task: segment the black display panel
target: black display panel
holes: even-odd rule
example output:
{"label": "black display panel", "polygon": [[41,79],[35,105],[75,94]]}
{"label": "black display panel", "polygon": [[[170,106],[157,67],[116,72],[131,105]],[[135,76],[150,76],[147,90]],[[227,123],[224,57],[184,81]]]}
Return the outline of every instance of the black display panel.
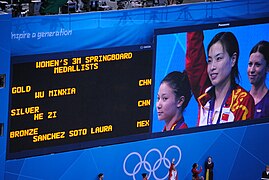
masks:
{"label": "black display panel", "polygon": [[11,96],[10,105],[9,136],[7,156],[8,159],[59,152],[64,151],[110,144],[127,141],[136,140],[131,136],[142,135],[145,139],[150,130],[149,125],[150,110],[152,55],[152,50],[150,45],[149,45],[82,51],[12,57]]}

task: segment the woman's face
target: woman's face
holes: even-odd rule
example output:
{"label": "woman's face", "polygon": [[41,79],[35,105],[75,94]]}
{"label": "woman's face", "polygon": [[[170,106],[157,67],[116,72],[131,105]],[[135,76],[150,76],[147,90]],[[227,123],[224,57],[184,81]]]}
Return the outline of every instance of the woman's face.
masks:
{"label": "woman's face", "polygon": [[220,42],[217,42],[210,47],[208,54],[208,64],[207,71],[210,79],[213,86],[218,86],[224,84],[222,83],[227,83],[227,81],[230,81],[230,76],[231,70],[235,63],[235,57],[233,57],[231,58],[226,50],[225,50]]}
{"label": "woman's face", "polygon": [[261,53],[257,52],[251,54],[249,59],[247,71],[249,80],[252,85],[256,86],[263,83],[264,82],[266,78],[266,74],[268,70],[268,69],[266,66],[266,62],[263,55]]}
{"label": "woman's face", "polygon": [[157,97],[157,101],[156,106],[159,120],[163,120],[170,121],[176,114],[178,110],[178,102],[172,89],[166,82],[164,82],[160,85]]}

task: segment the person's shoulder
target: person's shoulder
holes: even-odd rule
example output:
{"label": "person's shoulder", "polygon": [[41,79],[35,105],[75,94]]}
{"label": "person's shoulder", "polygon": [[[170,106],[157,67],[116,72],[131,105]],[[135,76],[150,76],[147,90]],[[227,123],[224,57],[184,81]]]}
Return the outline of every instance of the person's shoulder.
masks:
{"label": "person's shoulder", "polygon": [[264,97],[267,99],[269,99],[269,90],[267,90],[267,92]]}
{"label": "person's shoulder", "polygon": [[235,90],[240,90],[241,92],[245,92],[249,94],[250,94],[248,91],[238,84],[235,85]]}
{"label": "person's shoulder", "polygon": [[188,126],[185,122],[183,123],[182,124],[178,129],[187,129],[188,127]]}
{"label": "person's shoulder", "polygon": [[234,90],[237,95],[247,97],[252,98],[251,94],[245,89],[241,86],[237,84],[234,89]]}

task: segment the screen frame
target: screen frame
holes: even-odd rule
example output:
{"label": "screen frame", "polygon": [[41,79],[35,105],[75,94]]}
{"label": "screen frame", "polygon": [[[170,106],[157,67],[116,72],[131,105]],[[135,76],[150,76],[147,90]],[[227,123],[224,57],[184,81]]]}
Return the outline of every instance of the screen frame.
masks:
{"label": "screen frame", "polygon": [[[226,28],[233,28],[247,26],[263,24],[269,24],[269,17],[262,17],[264,18],[242,19],[236,19],[228,21],[216,22],[209,22],[205,24],[199,24],[199,23],[192,25],[187,25],[174,27],[164,28],[155,29],[154,33],[153,54],[154,55],[153,60],[152,81],[151,114],[150,118],[151,122],[151,127],[152,137],[159,137],[189,133],[193,133],[203,131],[209,131],[214,129],[231,128],[239,126],[245,126],[253,124],[266,123],[268,120],[268,118],[261,118],[254,121],[250,120],[251,121],[239,121],[235,123],[234,122],[221,124],[217,124],[208,126],[199,126],[201,127],[194,126],[184,129],[173,131],[165,131],[167,132],[156,131],[156,125],[154,128],[154,122],[158,120],[156,120],[156,115],[154,116],[156,109],[155,105],[156,93],[156,86],[160,85],[155,83],[156,79],[155,75],[158,70],[156,70],[157,58],[157,53],[158,37],[162,35],[166,35],[191,32],[202,30],[218,30],[223,29],[224,32]],[[192,94],[192,100],[195,101],[195,100]],[[268,76],[266,82],[268,82]],[[239,72],[242,73],[247,73],[245,72]],[[246,53],[249,54],[250,51]],[[265,40],[269,40],[269,38]],[[197,107],[198,105],[196,101]],[[188,106],[186,109],[188,110]],[[183,114],[184,117],[184,111]],[[163,124],[164,127],[164,121]],[[197,112],[198,114],[198,109]],[[197,115],[196,118],[197,120]]]}

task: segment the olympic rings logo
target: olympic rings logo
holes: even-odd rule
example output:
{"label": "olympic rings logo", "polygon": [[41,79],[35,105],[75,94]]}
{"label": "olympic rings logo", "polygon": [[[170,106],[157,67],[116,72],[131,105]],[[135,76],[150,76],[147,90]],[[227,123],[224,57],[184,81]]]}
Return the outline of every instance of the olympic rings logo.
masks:
{"label": "olympic rings logo", "polygon": [[[149,150],[145,155],[144,158],[137,152],[132,152],[126,156],[125,160],[124,158],[123,169],[126,175],[134,177],[133,178],[133,180],[136,180],[136,174],[138,174],[143,164],[144,169],[149,173],[148,175],[149,179],[152,174],[155,180],[163,180],[167,179],[167,178],[169,174],[168,170],[167,173],[164,177],[161,178],[156,175],[157,170],[159,169],[163,161],[165,167],[168,169],[169,169],[171,164],[170,160],[166,157],[168,152],[172,149],[173,149],[177,150],[179,158],[178,159],[175,163],[175,165],[176,167],[179,163],[181,159],[181,151],[179,147],[175,145],[171,145],[173,146],[168,147],[164,153],[163,157],[162,154],[159,149],[154,148]],[[127,161],[131,156],[135,156],[138,157],[139,161],[134,167],[133,171],[132,172],[128,172],[126,169],[126,165]],[[153,165],[153,167],[147,160],[148,155],[153,152],[155,152],[158,154],[159,158]]]}

